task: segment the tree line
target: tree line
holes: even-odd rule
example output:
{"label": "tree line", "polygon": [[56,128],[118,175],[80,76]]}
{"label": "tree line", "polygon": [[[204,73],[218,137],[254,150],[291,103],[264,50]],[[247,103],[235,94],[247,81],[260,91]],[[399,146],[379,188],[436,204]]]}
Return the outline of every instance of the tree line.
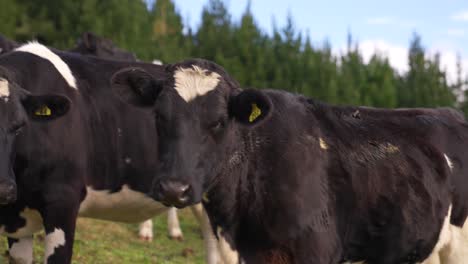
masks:
{"label": "tree line", "polygon": [[279,27],[275,26],[272,34],[268,34],[258,26],[248,4],[240,20],[234,21],[223,0],[210,0],[203,9],[201,23],[197,28],[192,28],[185,23],[172,0],[156,0],[150,7],[144,0],[50,0],[46,1],[26,0],[0,0],[1,33],[18,41],[36,39],[45,44],[64,49],[72,47],[81,32],[91,31],[111,39],[121,47],[136,53],[139,58],[150,61],[156,58],[168,63],[191,57],[198,57],[212,60],[221,65],[237,79],[243,87],[268,88],[277,88],[299,93],[332,103],[386,107],[426,107],[449,106],[456,107],[468,114],[468,93],[461,88],[468,85],[468,74],[462,71],[459,59],[457,79],[454,83],[448,83],[447,74],[441,66],[439,55],[428,56],[420,37],[415,33],[410,42],[408,72],[400,73],[390,65],[388,58],[381,54],[375,54],[367,63],[350,35],[346,51],[339,55],[333,54],[331,45],[326,40],[319,44],[313,44],[310,36],[296,28],[292,16],[288,17],[286,25]]}

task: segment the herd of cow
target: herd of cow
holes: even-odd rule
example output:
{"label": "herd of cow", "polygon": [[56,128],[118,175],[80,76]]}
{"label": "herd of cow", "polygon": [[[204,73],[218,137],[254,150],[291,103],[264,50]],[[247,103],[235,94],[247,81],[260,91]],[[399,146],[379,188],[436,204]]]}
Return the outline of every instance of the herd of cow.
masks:
{"label": "herd of cow", "polygon": [[[462,114],[450,108],[379,109],[366,107],[335,106],[284,91],[263,89],[244,89],[221,67],[210,61],[195,59],[164,65],[138,61],[133,54],[117,48],[108,40],[85,32],[73,50],[61,51],[33,42],[21,44],[0,37],[0,232],[8,237],[10,259],[14,263],[33,263],[32,238],[35,232],[45,229],[44,263],[71,263],[76,218],[80,216],[127,222],[141,222],[169,210],[170,236],[182,236],[173,206],[179,208],[190,206],[200,222],[207,252],[206,263],[313,263],[322,264],[355,263],[380,264],[418,263],[431,264],[468,264],[468,227],[464,225],[468,214],[468,124]],[[151,221],[145,221],[140,233],[146,240],[152,237]]]}

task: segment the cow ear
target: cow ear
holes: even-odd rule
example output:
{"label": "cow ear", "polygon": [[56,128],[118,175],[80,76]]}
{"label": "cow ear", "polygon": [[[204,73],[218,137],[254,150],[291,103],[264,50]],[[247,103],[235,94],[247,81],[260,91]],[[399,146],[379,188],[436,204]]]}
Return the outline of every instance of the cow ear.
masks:
{"label": "cow ear", "polygon": [[251,89],[246,89],[237,95],[230,98],[228,107],[229,111],[229,116],[233,118],[242,124],[250,126],[260,124],[271,116],[273,106],[271,101],[267,95],[260,91]]}
{"label": "cow ear", "polygon": [[163,80],[157,80],[143,69],[135,68],[126,68],[114,74],[114,75],[111,79],[111,86],[115,94],[121,98],[125,102],[140,107],[149,107],[153,106],[163,86]]}
{"label": "cow ear", "polygon": [[93,33],[89,32],[85,32],[84,34],[83,32],[82,39],[83,43],[87,50],[92,51],[90,52],[96,51],[97,47],[97,38]]}
{"label": "cow ear", "polygon": [[24,108],[27,114],[31,120],[36,121],[49,121],[55,119],[64,115],[69,111],[71,102],[67,97],[59,95],[51,94],[53,95],[37,95],[39,96],[31,95],[26,95],[21,101]]}

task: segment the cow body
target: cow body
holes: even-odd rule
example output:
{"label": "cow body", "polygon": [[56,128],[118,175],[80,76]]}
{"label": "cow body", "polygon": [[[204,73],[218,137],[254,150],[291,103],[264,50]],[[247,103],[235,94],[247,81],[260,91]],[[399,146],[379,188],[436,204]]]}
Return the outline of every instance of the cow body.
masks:
{"label": "cow body", "polygon": [[323,263],[362,262],[373,264],[414,263],[437,263],[440,254],[442,263],[457,263],[468,258],[464,245],[468,242],[467,231],[463,229],[467,214],[467,170],[468,126],[460,114],[448,109],[423,109],[381,110],[377,109],[333,106],[286,92],[270,90],[240,90],[238,84],[219,66],[203,60],[191,60],[165,67],[169,77],[164,81],[149,77],[153,85],[151,96],[135,93],[140,84],[129,84],[127,90],[139,99],[126,96],[130,103],[146,101],[146,107],[151,107],[158,122],[159,152],[163,165],[159,168],[152,192],[155,199],[181,207],[203,200],[214,229],[224,246],[239,252],[238,261],[248,263]]}
{"label": "cow body", "polygon": [[[15,51],[0,57],[0,66],[8,71],[10,80],[31,93],[54,93],[68,97],[71,102],[70,112],[62,118],[46,124],[29,123],[15,140],[15,154],[14,168],[18,193],[16,202],[0,207],[0,231],[9,237],[10,253],[15,260],[21,263],[32,263],[32,234],[45,228],[45,263],[71,263],[76,216],[84,216],[108,220],[128,222],[142,221],[168,209],[146,195],[149,191],[158,163],[153,157],[157,154],[156,147],[154,118],[148,113],[127,105],[114,96],[109,87],[109,79],[118,69],[131,66],[144,68],[156,75],[162,74],[162,67],[150,64],[110,61],[68,53],[50,50],[36,42],[21,47]],[[143,114],[148,119],[134,118]]]}

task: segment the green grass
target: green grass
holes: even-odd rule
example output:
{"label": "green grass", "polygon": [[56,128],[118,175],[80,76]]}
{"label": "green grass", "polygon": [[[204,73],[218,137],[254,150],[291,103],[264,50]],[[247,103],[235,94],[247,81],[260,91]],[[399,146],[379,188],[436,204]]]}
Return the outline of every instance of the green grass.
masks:
{"label": "green grass", "polygon": [[[204,263],[204,251],[201,233],[198,223],[189,210],[181,210],[179,213],[182,230],[184,234],[184,241],[170,240],[167,235],[167,214],[154,218],[154,238],[152,242],[147,242],[141,241],[138,237],[138,224],[124,224],[84,218],[80,218],[78,221],[74,247],[73,263],[86,264],[102,264],[110,263],[114,264],[135,263]],[[34,245],[34,263],[43,263],[43,247],[44,233],[40,233],[35,236]],[[6,252],[7,248],[6,238],[4,243],[0,243],[0,253]],[[8,263],[6,254],[0,254],[0,263]]]}

